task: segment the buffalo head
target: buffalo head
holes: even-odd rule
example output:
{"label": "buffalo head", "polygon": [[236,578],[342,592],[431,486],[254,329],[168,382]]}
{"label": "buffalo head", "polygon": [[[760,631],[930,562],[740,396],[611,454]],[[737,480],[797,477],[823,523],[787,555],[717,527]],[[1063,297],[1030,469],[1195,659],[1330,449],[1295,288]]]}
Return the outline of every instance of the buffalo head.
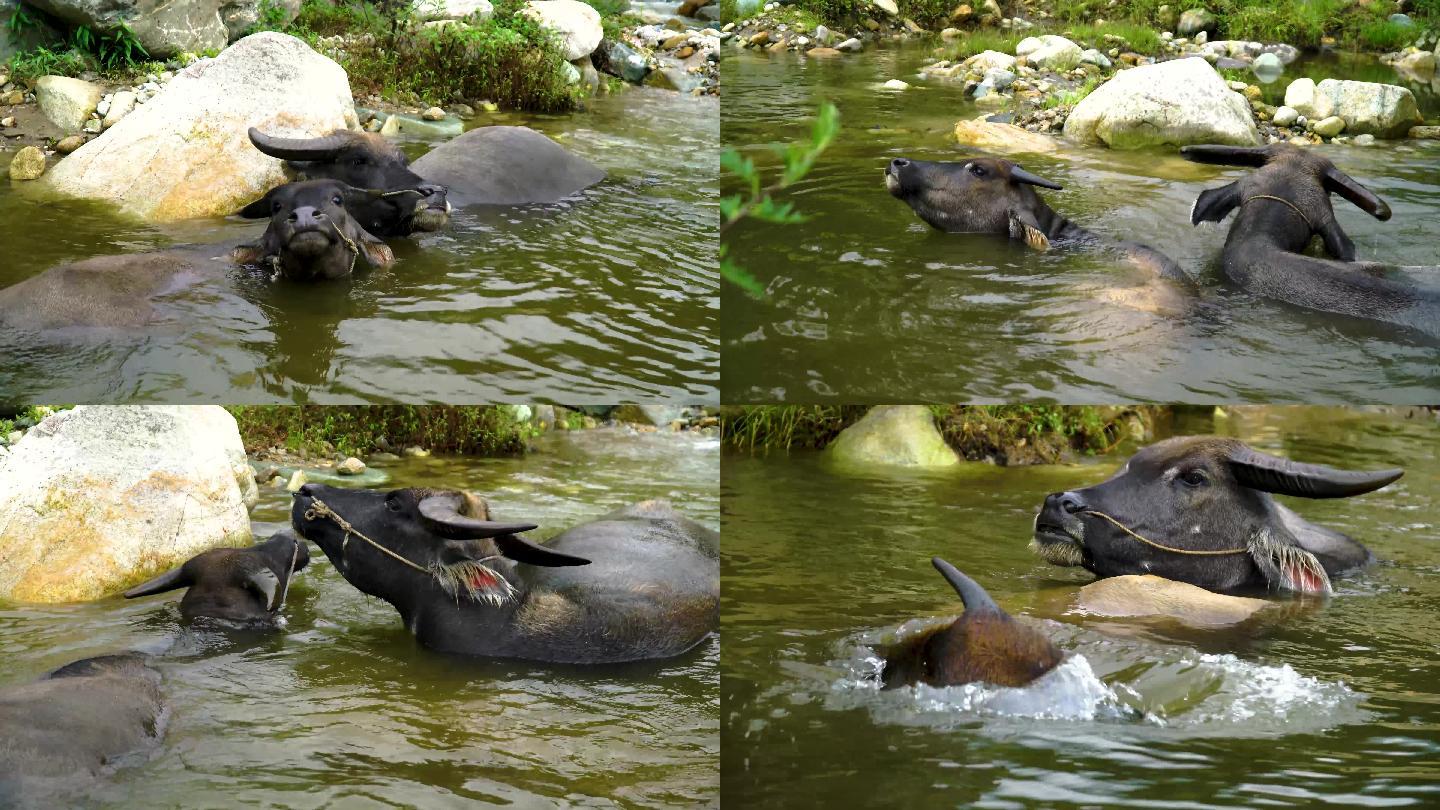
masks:
{"label": "buffalo head", "polygon": [[291,521],[298,532],[321,547],[338,571],[359,590],[389,601],[404,613],[412,605],[441,593],[449,599],[500,605],[508,604],[515,593],[513,569],[516,563],[551,567],[589,564],[589,560],[557,552],[518,536],[537,527],[533,524],[490,521],[485,503],[475,496],[453,491],[415,488],[386,492],[311,484],[304,485],[294,496]]}
{"label": "buffalo head", "polygon": [[950,624],[931,629],[887,651],[882,677],[886,689],[920,683],[940,687],[980,681],[1007,687],[1023,686],[1054,669],[1063,659],[1063,653],[1038,630],[1014,620],[998,606],[983,588],[948,562],[936,557],[931,562],[962,599],[966,612]]}
{"label": "buffalo head", "polygon": [[1186,159],[1202,163],[1252,167],[1259,170],[1223,187],[1202,191],[1191,208],[1192,225],[1207,221],[1218,222],[1243,205],[1268,206],[1263,215],[1241,224],[1237,218],[1238,236],[1248,236],[1253,230],[1272,237],[1281,236],[1287,249],[1299,250],[1316,234],[1321,236],[1330,255],[1342,261],[1355,261],[1355,245],[1340,228],[1330,203],[1330,193],[1338,194],[1378,220],[1389,220],[1392,211],[1383,200],[1314,151],[1284,142],[1261,147],[1202,145],[1183,146],[1181,153]]}
{"label": "buffalo head", "polygon": [[188,622],[201,618],[216,619],[235,624],[252,626],[273,624],[292,576],[309,564],[309,554],[305,543],[289,531],[277,533],[266,541],[248,548],[221,548],[208,550],[192,558],[179,567],[124,592],[127,599],[186,588],[180,607],[183,619]]}
{"label": "buffalo head", "polygon": [[427,182],[408,168],[408,159],[402,151],[378,134],[337,130],[323,137],[296,139],[271,137],[252,127],[248,134],[253,145],[265,154],[282,159],[304,179],[324,179],[337,180],[355,188],[373,190],[379,193],[346,201],[350,212],[368,231],[381,236],[404,236],[416,231],[436,231],[446,226],[451,211],[445,186]]}
{"label": "buffalo head", "polygon": [[963,162],[933,162],[896,158],[889,163],[885,173],[886,184],[891,194],[907,203],[922,220],[941,231],[1003,234],[1042,251],[1048,247],[1048,220],[1053,214],[1034,191],[1035,186],[1059,191],[1063,186],[1029,173],[1011,161],[991,158],[976,158]]}
{"label": "buffalo head", "polygon": [[374,192],[358,190],[332,179],[291,183],[273,189],[262,198],[246,206],[239,214],[250,219],[269,218],[270,223],[259,242],[236,250],[232,257],[239,263],[268,263],[289,279],[299,281],[342,278],[351,274],[358,259],[363,259],[369,266],[384,267],[395,261],[390,248],[363,228],[348,212],[348,206],[355,201],[368,199]]}
{"label": "buffalo head", "polygon": [[1236,439],[1209,436],[1170,438],[1138,451],[1117,474],[1096,486],[1049,495],[1036,518],[1031,548],[1054,565],[1081,566],[1101,577],[1134,574],[1153,574],[1219,591],[1259,587],[1309,593],[1329,593],[1331,575],[1363,565],[1371,558],[1363,545],[1342,534],[1307,522],[1271,498],[1271,493],[1310,498],[1341,498],[1374,491],[1398,479],[1404,471],[1353,472],[1291,461],[1255,451]]}

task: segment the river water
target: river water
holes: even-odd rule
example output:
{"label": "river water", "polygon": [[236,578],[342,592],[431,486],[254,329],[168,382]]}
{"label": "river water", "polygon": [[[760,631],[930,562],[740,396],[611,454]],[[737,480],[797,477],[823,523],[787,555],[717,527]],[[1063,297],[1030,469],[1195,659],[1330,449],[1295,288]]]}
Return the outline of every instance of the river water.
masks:
{"label": "river water", "polygon": [[[1099,482],[1121,465],[1130,450],[1072,465],[1006,468],[969,463],[939,472],[848,474],[831,469],[816,452],[726,455],[722,463],[723,560],[722,751],[724,798],[740,806],[1043,808],[1089,806],[1193,808],[1270,807],[1434,807],[1440,799],[1440,525],[1440,425],[1432,415],[1417,418],[1322,409],[1239,410],[1220,420],[1200,408],[1177,415],[1175,432],[1237,435],[1259,449],[1302,460],[1362,469],[1403,466],[1406,476],[1384,491],[1348,500],[1285,500],[1304,517],[1356,536],[1379,557],[1376,566],[1336,581],[1336,595],[1327,602],[1226,630],[1193,630],[1165,620],[1107,619],[1070,613],[1071,600],[1090,574],[1044,564],[1026,549],[1034,515],[1046,493]],[[957,598],[928,562],[938,554],[974,576],[1010,614],[1035,623],[1068,655],[1064,665],[1023,690],[985,687],[875,689],[873,644],[962,610]]]}
{"label": "river water", "polygon": [[[782,196],[811,218],[805,225],[780,226],[747,222],[726,234],[732,257],[765,285],[769,300],[756,302],[729,284],[722,294],[726,314],[722,334],[726,401],[1006,401],[1041,397],[1065,402],[1172,401],[1426,402],[1440,391],[1440,356],[1435,339],[1377,324],[1306,311],[1246,293],[1225,281],[1217,263],[1230,222],[1191,227],[1188,214],[1198,192],[1238,179],[1246,170],[1191,164],[1171,151],[1124,152],[1062,144],[1060,152],[1018,157],[1026,169],[1066,187],[1041,194],[1061,214],[1104,235],[1151,244],[1172,257],[1200,284],[1199,296],[1179,296],[1180,306],[1130,289],[1145,279],[1101,255],[1055,250],[1041,254],[989,237],[936,233],[884,188],[883,170],[894,157],[959,161],[976,150],[955,145],[953,124],[980,114],[959,84],[915,79],[916,70],[936,58],[925,45],[877,47],[857,56],[819,59],[728,50],[723,65],[722,140],[773,172],[777,160],[770,147],[808,138],[810,122],[822,100],[839,106],[842,132],[808,177]],[[1395,216],[1383,224],[1336,197],[1335,212],[1363,259],[1403,265],[1439,264],[1433,224],[1440,213],[1440,141],[1391,141],[1372,147],[1324,146],[1319,151],[1390,203]],[[1311,58],[1267,89],[1271,103],[1280,102],[1285,84],[1300,75],[1383,81],[1410,85],[1429,120],[1440,114],[1440,94],[1372,61]],[[878,84],[897,77],[917,85],[904,92],[881,90]]]}
{"label": "river water", "polygon": [[[718,399],[717,184],[718,102],[644,87],[588,101],[588,111],[559,116],[481,115],[473,124],[522,124],[534,127],[608,171],[608,180],[559,204],[457,211],[449,231],[390,241],[399,262],[387,271],[359,273],[353,281],[299,286],[232,272],[227,284],[203,286],[173,297],[174,320],[139,333],[111,333],[56,340],[0,334],[0,388],[17,401],[448,402],[522,400],[605,401],[662,398],[696,401]],[[0,222],[5,222],[0,287],[8,286],[65,260],[259,237],[264,224],[219,218],[154,227],[121,220],[99,205],[69,202],[39,204],[0,182]],[[414,158],[431,146],[414,140],[404,145]]]}
{"label": "river water", "polygon": [[[129,602],[118,597],[87,604],[43,606],[0,605],[0,685],[24,682],[77,658],[129,649],[156,653],[171,711],[168,729],[156,755],[78,796],[65,797],[63,807],[469,807],[481,803],[522,807],[587,806],[689,807],[718,804],[718,638],[677,659],[633,665],[583,668],[482,661],[433,653],[417,645],[389,604],[360,595],[312,545],[312,565],[297,577],[287,596],[288,628],[270,635],[183,631],[178,624],[178,592]],[[487,496],[498,513],[538,523],[541,538],[641,499],[665,498],[708,527],[718,528],[718,440],[693,434],[635,434],[623,428],[546,435],[524,459],[427,458],[371,468],[393,485],[470,488]],[[267,536],[288,520],[289,493],[267,485],[253,514],[257,536]]]}

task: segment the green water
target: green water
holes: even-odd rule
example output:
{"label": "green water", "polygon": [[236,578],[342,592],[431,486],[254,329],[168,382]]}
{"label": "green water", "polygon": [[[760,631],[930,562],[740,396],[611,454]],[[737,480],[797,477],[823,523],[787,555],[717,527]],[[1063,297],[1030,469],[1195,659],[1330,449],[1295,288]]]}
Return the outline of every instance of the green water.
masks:
{"label": "green water", "polygon": [[[178,593],[130,602],[116,598],[90,604],[22,607],[0,604],[0,685],[26,681],[75,659],[129,648],[155,653],[172,715],[165,737],[152,760],[127,769],[58,807],[474,807],[477,803],[523,807],[586,806],[689,807],[718,804],[718,638],[679,658],[645,664],[589,668],[487,662],[432,653],[418,646],[388,604],[360,595],[313,546],[311,563],[289,590],[285,631],[255,636],[183,631],[178,624]],[[686,514],[713,528],[718,525],[718,441],[693,434],[634,434],[619,428],[545,436],[525,459],[417,459],[379,468],[396,485],[465,487],[487,495],[497,513],[538,523],[540,538],[640,499],[668,498]],[[281,489],[262,487],[262,500],[253,513],[257,533],[266,536],[288,520],[289,495]]]}
{"label": "green water", "polygon": [[[1188,213],[1199,192],[1236,180],[1246,170],[1191,164],[1170,151],[1123,152],[1063,145],[1059,152],[1020,158],[1027,170],[1066,186],[1042,196],[1060,213],[1103,235],[1150,244],[1176,260],[1200,285],[1192,303],[1156,310],[1144,277],[1100,254],[1054,250],[1042,255],[991,237],[936,233],[884,188],[883,170],[891,159],[959,160],[976,151],[954,144],[954,123],[980,114],[958,83],[918,80],[914,73],[935,57],[926,45],[874,48],[856,56],[821,60],[729,50],[723,64],[722,141],[772,170],[777,162],[769,147],[806,139],[818,103],[831,100],[840,110],[842,132],[808,177],[783,196],[811,219],[800,227],[745,223],[725,235],[732,256],[765,286],[769,299],[759,303],[727,284],[721,334],[726,402],[1008,401],[1041,398],[1064,402],[1169,401],[1426,402],[1440,386],[1435,340],[1384,325],[1306,311],[1247,293],[1226,281],[1217,263],[1230,222],[1191,227]],[[1337,197],[1334,210],[1364,259],[1403,265],[1436,265],[1434,223],[1440,212],[1440,141],[1397,141],[1370,147],[1325,146],[1318,150],[1389,202],[1395,216],[1382,224]],[[1274,95],[1299,74],[1395,82],[1412,87],[1427,118],[1440,117],[1440,97],[1430,85],[1410,82],[1374,61],[1314,60],[1296,66],[1268,92]],[[878,84],[897,77],[917,86],[904,92],[884,91]],[[1117,293],[1139,296],[1141,307],[1116,302]]]}
{"label": "green water", "polygon": [[[234,273],[223,283],[193,288],[169,303],[177,313],[170,324],[132,333],[58,342],[0,334],[0,388],[15,401],[458,402],[513,400],[613,401],[652,398],[711,400],[718,398],[718,299],[715,251],[718,100],[638,88],[590,102],[590,110],[566,116],[483,115],[475,123],[531,125],[608,171],[608,180],[559,204],[457,211],[448,231],[389,241],[399,261],[387,271],[359,273],[352,281],[301,286]],[[0,218],[4,231],[0,286],[8,286],[63,261],[166,247],[256,238],[264,226],[240,220],[204,220],[157,227],[122,221],[99,205],[68,203],[37,204],[0,182]],[[412,157],[424,153],[428,144],[411,142]]]}
{"label": "green water", "polygon": [[[1235,434],[1260,449],[1308,461],[1358,468],[1405,467],[1405,478],[1385,490],[1358,498],[1327,501],[1284,500],[1304,517],[1353,534],[1380,559],[1363,573],[1336,580],[1336,596],[1314,609],[1231,630],[1186,630],[1168,621],[1108,619],[1066,614],[1087,573],[1045,565],[1025,549],[1033,519],[1046,493],[1101,481],[1122,464],[1127,452],[1074,465],[1024,468],[967,465],[936,473],[848,475],[832,471],[815,452],[726,455],[722,462],[723,537],[722,784],[727,803],[744,806],[1039,808],[1097,806],[1200,808],[1347,806],[1435,806],[1440,800],[1440,534],[1440,425],[1432,415],[1416,418],[1321,409],[1241,411],[1220,422],[1199,409],[1178,416],[1174,432]],[[959,601],[928,563],[939,554],[973,575],[1011,613],[1037,623],[1066,653],[1069,661],[1042,683],[1020,691],[975,686],[878,692],[866,678],[877,668],[866,644],[892,637],[901,624],[959,614]]]}

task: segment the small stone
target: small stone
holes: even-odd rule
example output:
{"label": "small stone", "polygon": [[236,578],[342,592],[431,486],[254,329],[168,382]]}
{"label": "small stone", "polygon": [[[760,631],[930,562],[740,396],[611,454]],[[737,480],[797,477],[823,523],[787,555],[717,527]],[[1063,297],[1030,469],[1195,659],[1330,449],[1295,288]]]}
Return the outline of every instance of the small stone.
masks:
{"label": "small stone", "polygon": [[905,90],[910,88],[910,84],[898,79],[892,79],[887,81],[882,85],[884,89],[893,90]]}
{"label": "small stone", "polygon": [[44,172],[46,168],[46,159],[43,151],[36,146],[28,146],[19,150],[12,159],[9,168],[9,175],[12,181],[27,181],[39,178]]}
{"label": "small stone", "polygon": [[84,137],[80,135],[71,135],[59,141],[55,146],[56,151],[62,154],[70,154],[83,146],[86,141]]}
{"label": "small stone", "polygon": [[16,126],[16,120],[13,116],[0,119],[0,127],[7,128]]}
{"label": "small stone", "polygon": [[418,458],[422,458],[430,456],[430,452],[422,447],[416,446],[412,446],[404,449],[402,454],[407,457]]}
{"label": "small stone", "polygon": [[1272,120],[1276,126],[1287,127],[1297,123],[1299,116],[1298,111],[1291,107],[1285,106],[1281,106],[1275,110]]}
{"label": "small stone", "polygon": [[103,124],[100,118],[91,118],[85,122],[81,132],[89,134],[99,134],[103,128]]}
{"label": "small stone", "polygon": [[1375,136],[1373,134],[1365,133],[1355,137],[1353,141],[1354,145],[1361,146],[1370,146],[1375,144],[1376,140]]}
{"label": "small stone", "polygon": [[856,53],[863,50],[863,44],[859,39],[852,37],[842,42],[836,46],[836,50],[848,53]]}
{"label": "small stone", "polygon": [[24,103],[24,93],[19,90],[15,90],[0,98],[0,103],[10,106],[17,106]]}
{"label": "small stone", "polygon": [[445,113],[441,108],[432,106],[425,110],[422,115],[422,119],[429,121],[442,121],[445,117]]}
{"label": "small stone", "polygon": [[308,479],[303,470],[296,469],[292,474],[285,486],[286,490],[293,493],[299,491],[299,489],[307,483]]}
{"label": "small stone", "polygon": [[347,457],[337,465],[336,470],[340,475],[350,476],[362,474],[366,469],[365,463],[356,457]]}
{"label": "small stone", "polygon": [[1345,127],[1345,123],[1344,119],[1338,116],[1330,116],[1314,123],[1312,130],[1318,135],[1325,137],[1333,137],[1343,131]]}

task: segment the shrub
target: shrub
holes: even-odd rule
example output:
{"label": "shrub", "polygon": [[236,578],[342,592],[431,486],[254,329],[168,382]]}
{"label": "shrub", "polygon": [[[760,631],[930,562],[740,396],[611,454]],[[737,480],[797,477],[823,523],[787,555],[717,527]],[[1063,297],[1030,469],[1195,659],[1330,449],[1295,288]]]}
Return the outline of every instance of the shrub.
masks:
{"label": "shrub", "polygon": [[523,453],[533,430],[530,425],[516,422],[504,406],[425,406],[381,405],[373,406],[226,406],[236,419],[247,452],[277,446],[293,450],[312,450],[327,442],[341,453],[352,455],[364,454],[382,448],[381,439],[393,447],[418,445],[436,452],[478,455],[515,455]]}

